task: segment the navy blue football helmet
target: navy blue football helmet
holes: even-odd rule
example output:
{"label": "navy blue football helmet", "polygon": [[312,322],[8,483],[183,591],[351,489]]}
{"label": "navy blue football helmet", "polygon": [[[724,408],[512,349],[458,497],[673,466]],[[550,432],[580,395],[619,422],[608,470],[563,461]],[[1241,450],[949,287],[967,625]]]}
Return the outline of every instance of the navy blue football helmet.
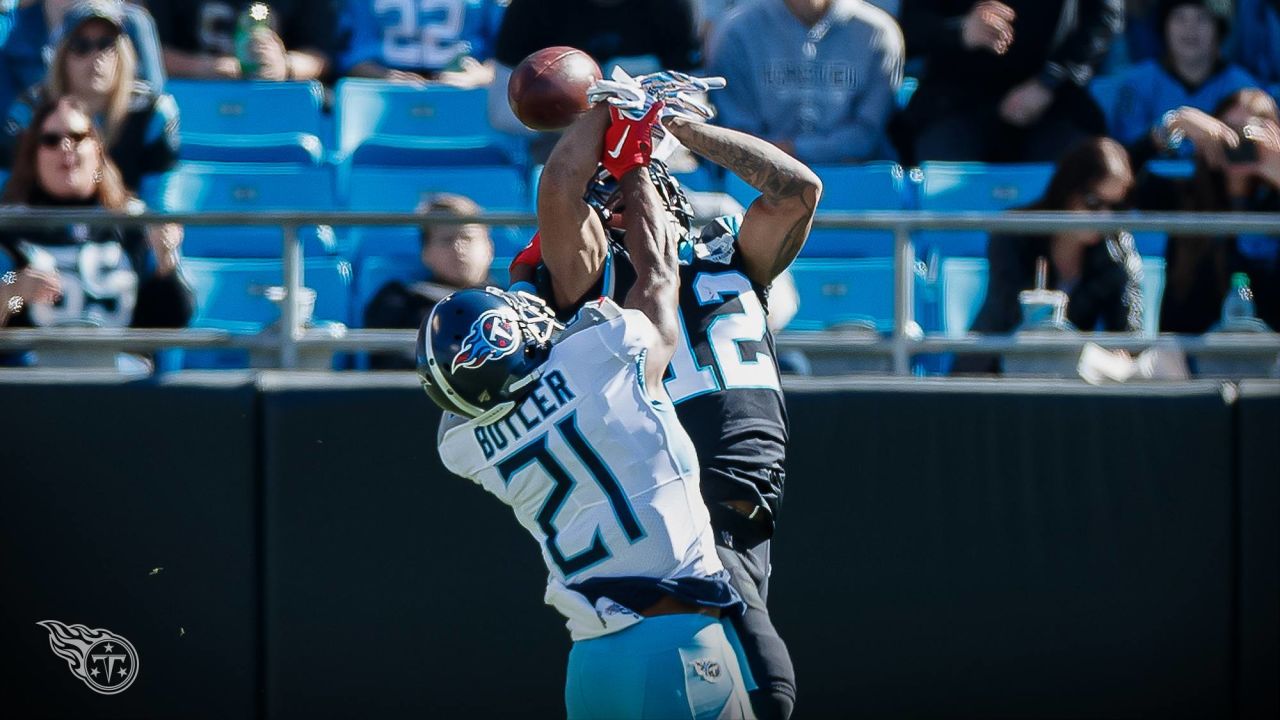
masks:
{"label": "navy blue football helmet", "polygon": [[510,411],[540,376],[539,368],[548,358],[554,334],[562,328],[544,302],[538,297],[522,292],[508,292],[490,287],[457,291],[436,304],[420,329],[417,344],[417,371],[425,391],[434,402],[446,411],[487,422],[500,418]]}

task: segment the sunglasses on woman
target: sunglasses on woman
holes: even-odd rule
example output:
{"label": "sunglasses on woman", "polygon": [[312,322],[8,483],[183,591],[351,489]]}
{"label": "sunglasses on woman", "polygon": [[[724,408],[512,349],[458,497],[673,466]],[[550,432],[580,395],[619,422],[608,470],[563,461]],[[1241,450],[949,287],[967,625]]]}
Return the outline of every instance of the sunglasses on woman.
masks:
{"label": "sunglasses on woman", "polygon": [[50,132],[40,134],[39,139],[40,146],[50,149],[59,149],[63,147],[65,143],[69,143],[72,150],[91,137],[88,132],[78,132],[60,133]]}
{"label": "sunglasses on woman", "polygon": [[98,52],[113,50],[116,44],[117,36],[106,36],[95,38],[82,37],[78,36],[71,38],[68,42],[68,48],[70,52],[80,57],[85,57]]}

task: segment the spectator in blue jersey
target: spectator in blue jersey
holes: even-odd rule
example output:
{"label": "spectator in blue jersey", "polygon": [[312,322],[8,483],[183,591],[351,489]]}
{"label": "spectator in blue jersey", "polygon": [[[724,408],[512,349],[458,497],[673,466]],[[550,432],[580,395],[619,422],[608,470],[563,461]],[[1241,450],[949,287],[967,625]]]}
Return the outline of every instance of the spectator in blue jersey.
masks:
{"label": "spectator in blue jersey", "polygon": [[[173,328],[186,326],[193,312],[193,297],[179,273],[181,239],[167,227],[147,229],[131,224],[86,227],[82,225],[27,229],[9,221],[0,232],[0,326],[44,327],[83,326]],[[19,145],[18,158],[0,203],[33,207],[75,209],[98,208],[124,216],[142,211],[141,204],[129,195],[94,126],[87,108],[76,98],[66,97],[42,104]],[[13,363],[13,356],[0,359],[0,364]]]}
{"label": "spectator in blue jersey", "polygon": [[439,83],[457,87],[483,87],[494,81],[493,48],[506,0],[449,0],[423,5],[413,0],[386,2],[371,0],[347,0],[343,12],[343,25],[350,33],[349,45],[339,56],[340,73],[346,76],[376,78],[417,85]]}
{"label": "spectator in blue jersey", "polygon": [[[1130,233],[1103,233],[1087,230],[1070,230],[1047,235],[994,235],[988,244],[989,278],[985,298],[970,330],[979,333],[1010,333],[1023,322],[1019,293],[1035,287],[1037,264],[1043,257],[1048,267],[1047,288],[1067,293],[1066,320],[1083,331],[1101,330],[1136,333],[1142,327],[1142,264]],[[1084,140],[1066,153],[1060,161],[1043,197],[1024,210],[1096,212],[1125,208],[1135,181],[1125,149],[1109,137]],[[1000,362],[996,356],[969,355],[958,358],[952,371],[959,374],[999,372]]]}
{"label": "spectator in blue jersey", "polygon": [[[7,111],[11,104],[28,89],[44,80],[63,26],[63,16],[78,0],[40,0],[19,8],[13,16],[13,26],[8,38],[0,47],[0,113]],[[118,0],[97,0],[97,5],[115,5],[123,15],[123,25],[138,58],[138,76],[157,91],[162,91],[166,79],[154,21],[145,8]]]}
{"label": "spectator in blue jersey", "polygon": [[144,176],[167,172],[176,165],[178,158],[178,107],[171,96],[156,92],[136,75],[137,58],[123,24],[123,13],[118,3],[93,1],[76,4],[66,14],[48,75],[44,82],[23,94],[11,107],[0,140],[0,164],[11,164],[20,134],[30,123],[34,110],[48,99],[68,95],[76,98],[88,108],[102,129],[109,154],[121,172],[127,189],[136,194]]}
{"label": "spectator in blue jersey", "polygon": [[[1147,174],[1138,185],[1137,202],[1143,210],[1226,212],[1280,212],[1280,115],[1275,100],[1261,89],[1241,89],[1222,102],[1213,115],[1197,121],[1197,126],[1214,127],[1216,132],[1197,138],[1195,149],[1196,173],[1189,179],[1173,179]],[[1170,237],[1166,251],[1166,283],[1161,305],[1160,330],[1167,332],[1203,334],[1217,322],[1233,274],[1241,271],[1250,277],[1258,316],[1275,329],[1280,329],[1280,237],[1257,234],[1215,237],[1210,228],[1208,235]]]}
{"label": "spectator in blue jersey", "polygon": [[164,64],[172,77],[203,79],[228,79],[247,78],[276,81],[326,79],[331,72],[332,57],[336,49],[339,0],[272,0],[268,4],[268,27],[255,30],[242,57],[237,54],[236,31],[241,15],[261,3],[254,0],[147,0],[155,20],[163,49]]}
{"label": "spectator in blue jersey", "polygon": [[742,6],[724,18],[707,44],[708,73],[726,77],[728,86],[714,98],[719,112],[718,123],[768,140],[806,163],[855,162],[893,157],[886,129],[902,79],[904,52],[902,33],[893,17],[864,0],[766,0]]}
{"label": "spectator in blue jersey", "polygon": [[1105,118],[1086,88],[1106,57],[1114,36],[1123,29],[1124,0],[906,0],[900,17],[909,56],[923,58],[924,66],[918,89],[901,115],[895,134],[899,148],[909,162],[936,160],[1000,162],[1052,162],[1077,141],[1105,133]]}
{"label": "spectator in blue jersey", "polygon": [[1130,147],[1135,163],[1140,165],[1155,154],[1173,154],[1190,157],[1190,146],[1170,142],[1177,125],[1181,107],[1210,112],[1226,97],[1243,88],[1256,86],[1257,82],[1242,68],[1224,61],[1221,52],[1221,45],[1229,29],[1229,16],[1215,8],[1216,4],[1210,0],[1163,0],[1160,10],[1161,26],[1164,31],[1165,53],[1162,59],[1145,61],[1128,69],[1120,77],[1114,105],[1107,113],[1111,121],[1111,135]]}
{"label": "spectator in blue jersey", "polygon": [[1280,0],[1236,0],[1237,11],[1235,59],[1268,89],[1274,97],[1280,95]]}

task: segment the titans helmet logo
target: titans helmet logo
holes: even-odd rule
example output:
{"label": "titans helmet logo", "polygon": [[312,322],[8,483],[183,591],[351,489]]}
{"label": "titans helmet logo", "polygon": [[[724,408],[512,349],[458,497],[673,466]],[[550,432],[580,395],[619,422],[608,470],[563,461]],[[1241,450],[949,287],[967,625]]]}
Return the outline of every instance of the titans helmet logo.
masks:
{"label": "titans helmet logo", "polygon": [[489,361],[503,358],[512,354],[519,348],[519,331],[514,320],[507,311],[500,309],[492,309],[484,312],[474,321],[467,336],[463,341],[459,351],[452,360],[451,373],[461,369],[476,369]]}
{"label": "titans helmet logo", "polygon": [[138,654],[130,642],[121,636],[104,629],[92,629],[80,624],[67,625],[57,620],[46,620],[36,623],[48,630],[50,646],[54,654],[66,661],[72,674],[83,682],[93,691],[105,695],[117,694],[128,688],[137,678],[139,667]]}

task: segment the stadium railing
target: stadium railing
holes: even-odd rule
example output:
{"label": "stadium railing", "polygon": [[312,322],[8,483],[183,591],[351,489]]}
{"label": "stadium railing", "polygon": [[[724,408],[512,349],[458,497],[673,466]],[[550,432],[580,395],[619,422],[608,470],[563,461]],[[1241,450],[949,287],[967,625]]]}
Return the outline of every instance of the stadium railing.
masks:
{"label": "stadium railing", "polygon": [[[1212,334],[1196,336],[1085,332],[1059,336],[985,336],[971,333],[961,337],[921,332],[915,317],[914,289],[917,257],[913,233],[930,230],[978,230],[990,232],[1045,233],[1066,230],[1162,232],[1172,235],[1204,235],[1208,227],[1216,237],[1250,233],[1280,236],[1280,213],[1081,214],[1065,212],[1024,212],[1016,213],[889,211],[821,214],[814,222],[815,229],[890,230],[894,237],[894,294],[892,330],[888,337],[852,330],[785,331],[778,336],[779,346],[816,353],[890,356],[894,375],[910,375],[912,356],[935,353],[1040,353],[1080,348],[1091,342],[1107,348],[1137,350],[1154,347],[1173,348],[1203,356],[1273,357],[1280,352],[1280,334]],[[0,350],[59,348],[150,352],[168,347],[262,349],[275,346],[281,368],[297,368],[301,352],[347,352],[397,350],[413,342],[416,330],[349,330],[343,333],[304,327],[300,304],[303,284],[303,250],[299,227],[318,224],[374,226],[456,224],[461,221],[495,225],[537,225],[532,214],[491,212],[462,218],[456,215],[372,212],[256,212],[144,213],[126,218],[97,211],[65,211],[24,208],[0,211],[0,224],[18,223],[28,227],[116,224],[253,225],[282,227],[283,294],[280,331],[267,336],[245,336],[221,330],[140,330],[79,328],[7,329],[0,333]]]}

